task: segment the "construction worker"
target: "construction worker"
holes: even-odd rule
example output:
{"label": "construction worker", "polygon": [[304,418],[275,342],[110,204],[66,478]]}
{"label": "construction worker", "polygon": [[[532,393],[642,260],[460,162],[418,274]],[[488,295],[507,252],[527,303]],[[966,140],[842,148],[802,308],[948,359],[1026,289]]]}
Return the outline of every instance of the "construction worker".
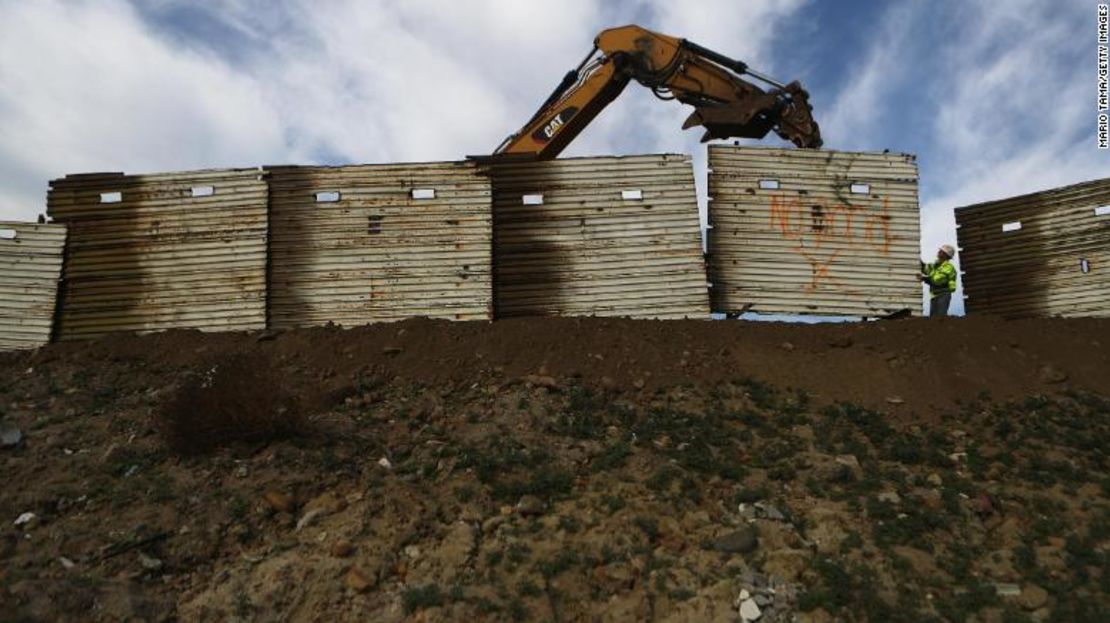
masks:
{"label": "construction worker", "polygon": [[929,317],[938,317],[947,315],[951,300],[952,294],[956,289],[957,271],[951,261],[955,254],[955,250],[952,245],[944,244],[938,249],[936,262],[932,263],[921,262],[920,280],[930,286],[930,304]]}

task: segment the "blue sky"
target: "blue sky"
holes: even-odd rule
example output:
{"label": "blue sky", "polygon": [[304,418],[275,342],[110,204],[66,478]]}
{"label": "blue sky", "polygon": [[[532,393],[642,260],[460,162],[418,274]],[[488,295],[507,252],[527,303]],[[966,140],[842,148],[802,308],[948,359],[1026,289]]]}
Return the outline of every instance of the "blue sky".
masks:
{"label": "blue sky", "polygon": [[[920,167],[924,254],[954,238],[952,207],[1108,175],[1110,154],[1095,150],[1095,2],[1086,0],[936,1],[728,1],[670,2],[645,0],[532,2],[525,0],[234,1],[201,3],[181,0],[71,2],[0,0],[0,219],[32,220],[43,208],[47,180],[70,172],[115,170],[137,172],[285,163],[331,163],[436,160],[488,152],[528,117],[566,71],[579,60],[601,28],[633,22],[713,48],[783,80],[799,79],[808,88],[828,149],[898,150],[917,154]],[[646,90],[630,88],[567,150],[567,155],[651,152],[689,152],[704,175],[704,153],[697,130],[681,131],[687,108],[657,101]]]}

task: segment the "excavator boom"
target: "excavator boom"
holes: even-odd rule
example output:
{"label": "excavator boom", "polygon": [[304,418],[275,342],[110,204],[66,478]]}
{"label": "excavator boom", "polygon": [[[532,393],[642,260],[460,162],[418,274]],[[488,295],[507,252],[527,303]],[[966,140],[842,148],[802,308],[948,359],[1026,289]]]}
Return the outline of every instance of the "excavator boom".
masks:
{"label": "excavator boom", "polygon": [[[761,138],[771,131],[801,147],[816,148],[822,145],[818,124],[813,120],[807,92],[796,82],[781,84],[748,68],[745,64],[688,41],[652,32],[637,26],[632,25],[602,31],[595,40],[595,47],[577,69],[571,71],[528,122],[516,133],[508,137],[494,152],[494,156],[553,159],[633,80],[651,89],[661,99],[675,99],[695,108],[683,127],[704,126],[702,142],[717,138]],[[742,77],[748,75],[769,85],[766,90]]]}

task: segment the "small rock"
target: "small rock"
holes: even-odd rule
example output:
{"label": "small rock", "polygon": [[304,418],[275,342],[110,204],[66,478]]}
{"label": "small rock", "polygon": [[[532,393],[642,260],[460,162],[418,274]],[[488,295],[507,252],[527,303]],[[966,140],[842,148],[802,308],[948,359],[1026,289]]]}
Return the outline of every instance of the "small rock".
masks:
{"label": "small rock", "polygon": [[499,514],[506,517],[513,514],[513,507],[509,505],[502,505],[499,509]]}
{"label": "small rock", "polygon": [[14,522],[13,522],[15,526],[20,526],[27,525],[34,521],[37,517],[35,513],[31,512],[24,512],[18,516]]}
{"label": "small rock", "polygon": [[892,405],[900,405],[905,403],[905,400],[903,398],[896,396],[891,396],[886,398],[885,397],[885,402]]}
{"label": "small rock", "polygon": [[662,547],[673,554],[679,554],[686,546],[686,533],[678,522],[672,518],[661,518],[660,524],[660,529],[661,535],[658,541]]}
{"label": "small rock", "polygon": [[633,381],[633,387],[638,390],[642,390],[645,386],[645,381],[642,379],[637,379]]}
{"label": "small rock", "polygon": [[810,550],[804,549],[778,549],[769,554],[764,563],[764,571],[789,582],[796,582],[809,567],[812,554]]}
{"label": "small rock", "polygon": [[631,565],[618,562],[596,567],[589,573],[593,583],[611,594],[628,590],[634,587],[641,574]]}
{"label": "small rock", "polygon": [[1067,381],[1069,377],[1065,372],[1051,365],[1044,365],[1039,370],[1038,375],[1041,382],[1047,384],[1052,384],[1061,383]]}
{"label": "small rock", "polygon": [[780,348],[786,351],[793,351],[796,347],[791,342],[787,341],[780,344]]}
{"label": "small rock", "polygon": [[979,516],[986,516],[991,514],[994,510],[993,503],[991,496],[986,493],[981,493],[972,500],[972,508]]}
{"label": "small rock", "polygon": [[296,522],[295,531],[300,531],[311,524],[318,516],[325,514],[324,510],[320,508],[315,508],[304,513],[304,515]]}
{"label": "small rock", "polygon": [[527,375],[522,378],[524,382],[537,387],[541,387],[553,390],[558,388],[558,382],[554,377],[546,375]]}
{"label": "small rock", "polygon": [[[770,579],[767,575],[749,570],[744,570],[739,574],[738,579],[742,584],[752,587],[752,591],[765,590],[769,586]],[[739,606],[739,602],[735,605]]]}
{"label": "small rock", "polygon": [[345,558],[349,556],[353,553],[354,548],[351,542],[347,540],[341,539],[332,543],[330,549],[330,553],[333,557],[340,558]]}
{"label": "small rock", "polygon": [[829,555],[838,552],[841,544],[848,536],[849,530],[849,523],[844,516],[832,509],[818,507],[811,510],[806,514],[806,523],[805,534],[807,539],[813,543],[819,553]]}
{"label": "small rock", "polygon": [[481,527],[483,534],[491,534],[501,525],[506,521],[506,517],[501,515],[495,515],[483,521]]}
{"label": "small rock", "polygon": [[[251,529],[245,524],[238,523],[230,526],[226,529],[227,535],[236,541],[243,542],[247,540],[251,533]],[[245,553],[243,557],[247,557]]]}
{"label": "small rock", "polygon": [[160,559],[147,555],[140,551],[138,555],[141,566],[146,570],[151,571],[158,571],[163,567],[163,563]]}
{"label": "small rock", "polygon": [[[236,471],[236,477],[243,479],[247,478],[249,475],[249,468],[245,465],[240,465]],[[135,467],[137,470],[137,466],[132,466]],[[131,474],[125,474],[126,476]]]}
{"label": "small rock", "polygon": [[757,511],[759,517],[777,521],[784,521],[788,518],[775,506],[764,502],[757,502],[753,505]]}
{"label": "small rock", "polygon": [[346,500],[337,496],[331,492],[325,492],[306,503],[304,507],[307,513],[318,509],[324,514],[334,514],[346,509]]}
{"label": "small rock", "polygon": [[420,549],[417,545],[411,544],[404,547],[402,551],[403,551],[404,555],[411,559],[416,559],[420,557],[421,553]]}
{"label": "small rock", "polygon": [[839,455],[834,458],[836,463],[846,466],[855,470],[862,469],[856,456],[852,455]]}
{"label": "small rock", "polygon": [[917,495],[917,501],[930,510],[937,510],[943,507],[944,502],[941,493],[935,490],[926,490]]}
{"label": "small rock", "polygon": [[275,511],[279,512],[292,513],[296,507],[294,498],[290,495],[276,490],[269,490],[263,494],[263,498],[267,505]]}
{"label": "small rock", "polygon": [[758,533],[754,526],[744,524],[741,528],[716,538],[710,542],[710,548],[717,551],[729,553],[738,553],[742,554],[754,551],[758,545]]}
{"label": "small rock", "polygon": [[545,503],[537,497],[533,495],[526,495],[521,497],[516,506],[516,511],[523,516],[533,516],[542,515],[546,509]]}
{"label": "small rock", "polygon": [[6,422],[0,422],[0,447],[5,448],[14,448],[21,444],[23,440],[23,435],[21,430],[13,424]]}
{"label": "small rock", "polygon": [[926,479],[929,484],[935,487],[939,487],[943,485],[943,481],[942,477],[938,474],[934,472],[929,474]]}
{"label": "small rock", "polygon": [[392,464],[387,457],[382,457],[377,461],[378,465],[385,469],[392,469]]}
{"label": "small rock", "polygon": [[994,587],[997,595],[1011,597],[1021,595],[1021,588],[1019,585],[1010,583],[995,583]]}
{"label": "small rock", "polygon": [[346,574],[346,583],[350,588],[359,593],[363,593],[373,588],[374,584],[373,580],[366,574],[356,567],[351,567]]}
{"label": "small rock", "polygon": [[[796,620],[800,623],[837,623],[838,619],[834,618],[830,613],[823,608],[819,607],[808,612],[799,613]],[[932,599],[931,595],[926,594],[926,599]]]}
{"label": "small rock", "polygon": [[1026,610],[1031,611],[1037,610],[1043,607],[1047,604],[1049,595],[1045,589],[1037,585],[1030,584],[1023,587],[1016,600],[1019,605]]}
{"label": "small rock", "polygon": [[834,338],[833,338],[828,341],[828,346],[835,348],[847,348],[853,346],[853,339],[849,336],[846,335]]}
{"label": "small rock", "polygon": [[895,505],[900,504],[901,500],[900,496],[897,492],[889,491],[879,493],[876,497],[881,502],[887,502]]}
{"label": "small rock", "polygon": [[403,352],[402,348],[395,346],[387,346],[383,348],[382,353],[388,356],[394,356],[398,355]]}
{"label": "small rock", "polygon": [[761,616],[761,611],[755,600],[750,598],[742,602],[739,610],[741,618],[745,621],[753,621],[758,620]]}
{"label": "small rock", "polygon": [[766,595],[762,594],[756,594],[752,598],[758,606],[762,607],[766,607],[772,605],[772,599]]}

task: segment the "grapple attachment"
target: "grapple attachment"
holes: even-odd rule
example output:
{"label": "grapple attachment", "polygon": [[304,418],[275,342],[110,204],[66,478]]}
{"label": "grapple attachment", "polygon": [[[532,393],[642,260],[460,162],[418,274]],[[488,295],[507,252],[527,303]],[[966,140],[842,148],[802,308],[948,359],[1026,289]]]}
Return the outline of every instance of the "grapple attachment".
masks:
{"label": "grapple attachment", "polygon": [[823,144],[818,124],[813,118],[807,93],[797,81],[766,92],[745,81],[735,80],[743,83],[747,88],[737,89],[736,98],[724,103],[703,102],[696,105],[695,110],[684,123],[683,129],[701,125],[706,129],[702,143],[713,139],[738,137],[760,139],[772,130],[781,137],[803,148],[818,148]]}

